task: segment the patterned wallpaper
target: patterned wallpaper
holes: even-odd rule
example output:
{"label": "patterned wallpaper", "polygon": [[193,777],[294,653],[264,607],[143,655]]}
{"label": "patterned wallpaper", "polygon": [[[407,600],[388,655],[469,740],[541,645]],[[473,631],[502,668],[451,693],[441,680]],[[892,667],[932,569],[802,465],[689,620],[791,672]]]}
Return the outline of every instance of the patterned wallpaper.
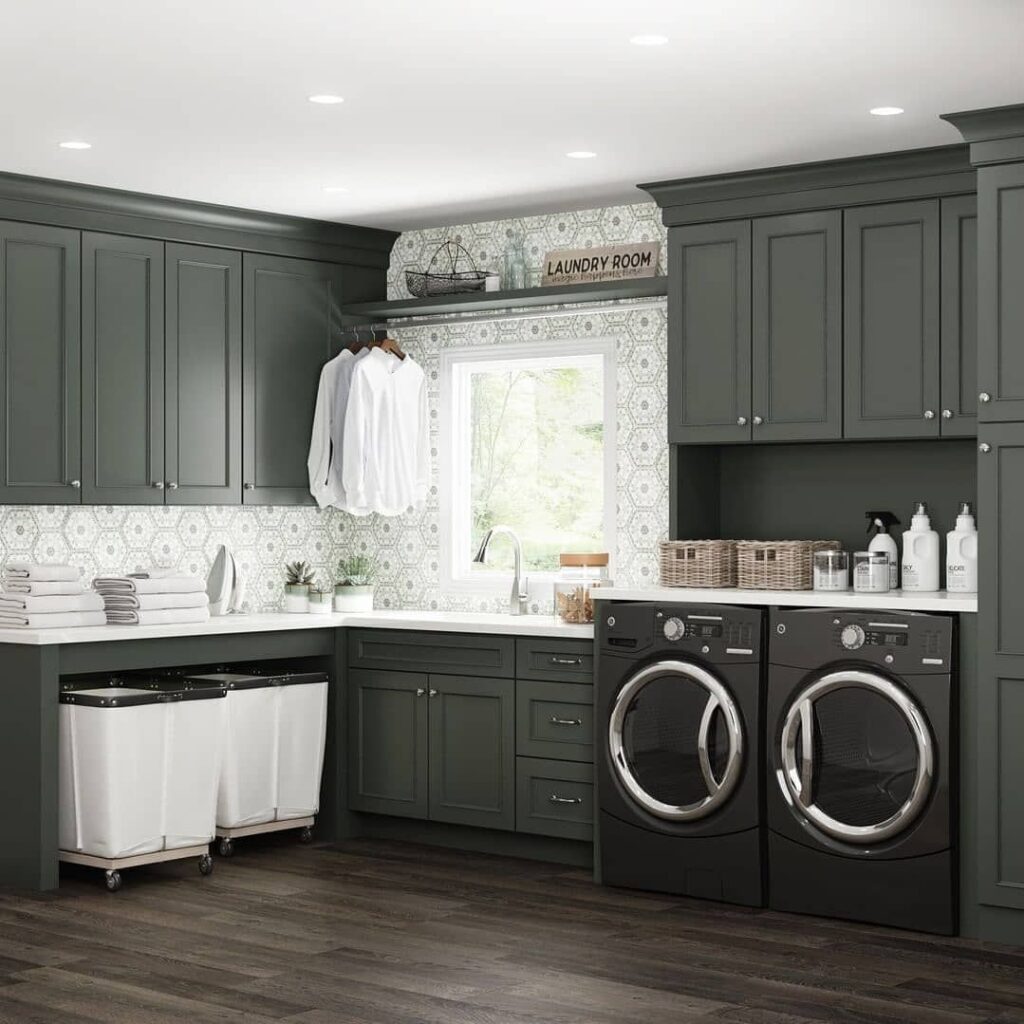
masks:
{"label": "patterned wallpaper", "polygon": [[[325,583],[333,583],[338,558],[357,551],[372,553],[378,564],[377,607],[455,610],[505,610],[504,597],[441,593],[439,584],[437,478],[423,510],[394,518],[357,518],[338,511],[309,508],[0,506],[0,551],[4,557],[30,556],[38,561],[66,561],[81,566],[86,576],[170,565],[205,576],[220,543],[229,544],[247,579],[248,606],[253,610],[272,610],[280,605],[283,563],[302,557],[312,563]],[[664,307],[636,309],[624,304],[600,315],[584,308],[551,318],[403,328],[395,332],[403,347],[424,367],[430,387],[433,449],[436,459],[439,353],[450,348],[596,336],[617,338],[618,414],[617,583],[638,584],[656,580],[656,543],[668,533],[668,448],[666,442],[666,328]],[[461,240],[481,268],[500,270],[510,237],[523,235],[530,267],[536,277],[546,251],[556,248],[666,239],[655,204],[634,205],[418,231],[402,234],[393,251],[389,288],[391,298],[405,297],[404,269],[425,267],[437,246],[450,236]],[[533,610],[550,611],[550,595],[538,593]]]}

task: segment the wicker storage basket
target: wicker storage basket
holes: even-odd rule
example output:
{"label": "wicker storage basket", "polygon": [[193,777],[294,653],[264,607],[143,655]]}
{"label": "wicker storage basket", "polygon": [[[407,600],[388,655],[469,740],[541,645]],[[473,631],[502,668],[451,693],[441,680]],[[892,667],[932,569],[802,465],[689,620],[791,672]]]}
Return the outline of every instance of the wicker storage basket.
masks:
{"label": "wicker storage basket", "polygon": [[732,588],[737,586],[736,563],[736,542],[731,540],[680,540],[660,543],[659,565],[661,585],[671,587]]}
{"label": "wicker storage basket", "polygon": [[813,554],[822,550],[841,550],[842,546],[839,541],[740,541],[736,543],[737,559],[737,578],[739,588],[759,590],[810,590],[813,586]]}

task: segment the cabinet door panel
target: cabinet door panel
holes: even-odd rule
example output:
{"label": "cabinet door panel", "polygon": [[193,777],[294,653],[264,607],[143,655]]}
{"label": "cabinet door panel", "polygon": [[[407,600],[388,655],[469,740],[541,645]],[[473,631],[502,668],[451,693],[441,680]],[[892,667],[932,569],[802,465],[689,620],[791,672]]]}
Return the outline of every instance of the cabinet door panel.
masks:
{"label": "cabinet door panel", "polygon": [[241,253],[219,249],[177,244],[166,247],[166,477],[178,486],[167,491],[168,504],[238,504],[241,500]]}
{"label": "cabinet door panel", "polygon": [[750,317],[750,221],[738,221],[671,229],[669,240],[668,360],[669,370],[669,441],[679,443],[727,443],[750,439],[751,370],[750,357],[751,330]]}
{"label": "cabinet door panel", "polygon": [[841,290],[842,286],[841,214],[838,210],[758,219],[753,222],[753,320],[752,359],[753,371],[752,436],[755,441],[838,439],[842,434],[841,362],[842,358]]}
{"label": "cabinet door panel", "polygon": [[82,277],[83,431],[83,501],[93,504],[162,504],[164,499],[164,244],[150,240],[86,233],[83,237]]}
{"label": "cabinet door panel", "polygon": [[939,435],[939,201],[887,204],[846,210],[844,230],[845,259],[844,266],[845,436],[869,438],[933,437]]}
{"label": "cabinet door panel", "polygon": [[990,401],[979,404],[979,417],[982,422],[1024,421],[1024,164],[978,168],[978,206],[980,247],[978,253],[978,347],[978,390],[989,395]]}
{"label": "cabinet door panel", "polygon": [[342,301],[342,268],[331,264],[246,253],[244,257],[243,367],[244,397],[243,502],[254,504],[311,504],[307,466],[312,421],[320,372],[324,363],[336,353],[340,345],[335,320]]}
{"label": "cabinet door panel", "polygon": [[427,676],[418,674],[355,670],[349,673],[349,807],[354,810],[425,819],[428,811],[427,770],[427,723],[428,719]]}
{"label": "cabinet door panel", "polygon": [[975,195],[942,200],[941,257],[942,277],[941,312],[941,373],[942,417],[941,432],[943,436],[972,436],[976,434],[977,414],[978,329],[977,204]]}
{"label": "cabinet door panel", "polygon": [[515,828],[515,735],[514,682],[510,680],[430,675],[431,696],[429,700],[430,820],[510,830]]}
{"label": "cabinet door panel", "polygon": [[0,356],[2,371],[0,398],[0,503],[72,504],[81,501],[81,490],[71,483],[81,479],[80,234],[60,228],[0,222]]}

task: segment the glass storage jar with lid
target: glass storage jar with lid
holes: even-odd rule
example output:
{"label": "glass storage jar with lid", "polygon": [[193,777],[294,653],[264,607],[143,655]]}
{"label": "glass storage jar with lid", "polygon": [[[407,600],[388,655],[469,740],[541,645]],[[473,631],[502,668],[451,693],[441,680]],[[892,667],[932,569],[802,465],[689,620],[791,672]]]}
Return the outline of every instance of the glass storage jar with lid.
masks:
{"label": "glass storage jar with lid", "polygon": [[560,570],[554,584],[554,604],[556,616],[568,624],[582,624],[594,622],[593,603],[590,590],[598,587],[610,585],[608,565],[609,557],[607,552],[591,553],[563,553],[559,555]]}

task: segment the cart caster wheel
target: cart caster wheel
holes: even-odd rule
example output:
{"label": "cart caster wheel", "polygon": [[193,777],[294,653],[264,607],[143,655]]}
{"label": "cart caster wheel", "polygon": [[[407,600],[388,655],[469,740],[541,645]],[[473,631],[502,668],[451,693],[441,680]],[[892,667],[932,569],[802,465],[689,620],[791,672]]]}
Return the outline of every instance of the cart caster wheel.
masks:
{"label": "cart caster wheel", "polygon": [[107,870],[105,874],[105,882],[107,890],[113,893],[119,891],[122,887],[122,878],[120,872],[116,870]]}
{"label": "cart caster wheel", "polygon": [[219,854],[223,857],[232,857],[234,850],[233,841],[229,838],[223,838],[219,841],[218,848]]}
{"label": "cart caster wheel", "polygon": [[198,867],[201,874],[205,876],[212,874],[214,867],[214,863],[212,857],[208,854],[204,854],[199,858]]}
{"label": "cart caster wheel", "polygon": [[311,827],[307,826],[301,829],[299,833],[299,839],[302,844],[310,844],[313,840],[313,832]]}

